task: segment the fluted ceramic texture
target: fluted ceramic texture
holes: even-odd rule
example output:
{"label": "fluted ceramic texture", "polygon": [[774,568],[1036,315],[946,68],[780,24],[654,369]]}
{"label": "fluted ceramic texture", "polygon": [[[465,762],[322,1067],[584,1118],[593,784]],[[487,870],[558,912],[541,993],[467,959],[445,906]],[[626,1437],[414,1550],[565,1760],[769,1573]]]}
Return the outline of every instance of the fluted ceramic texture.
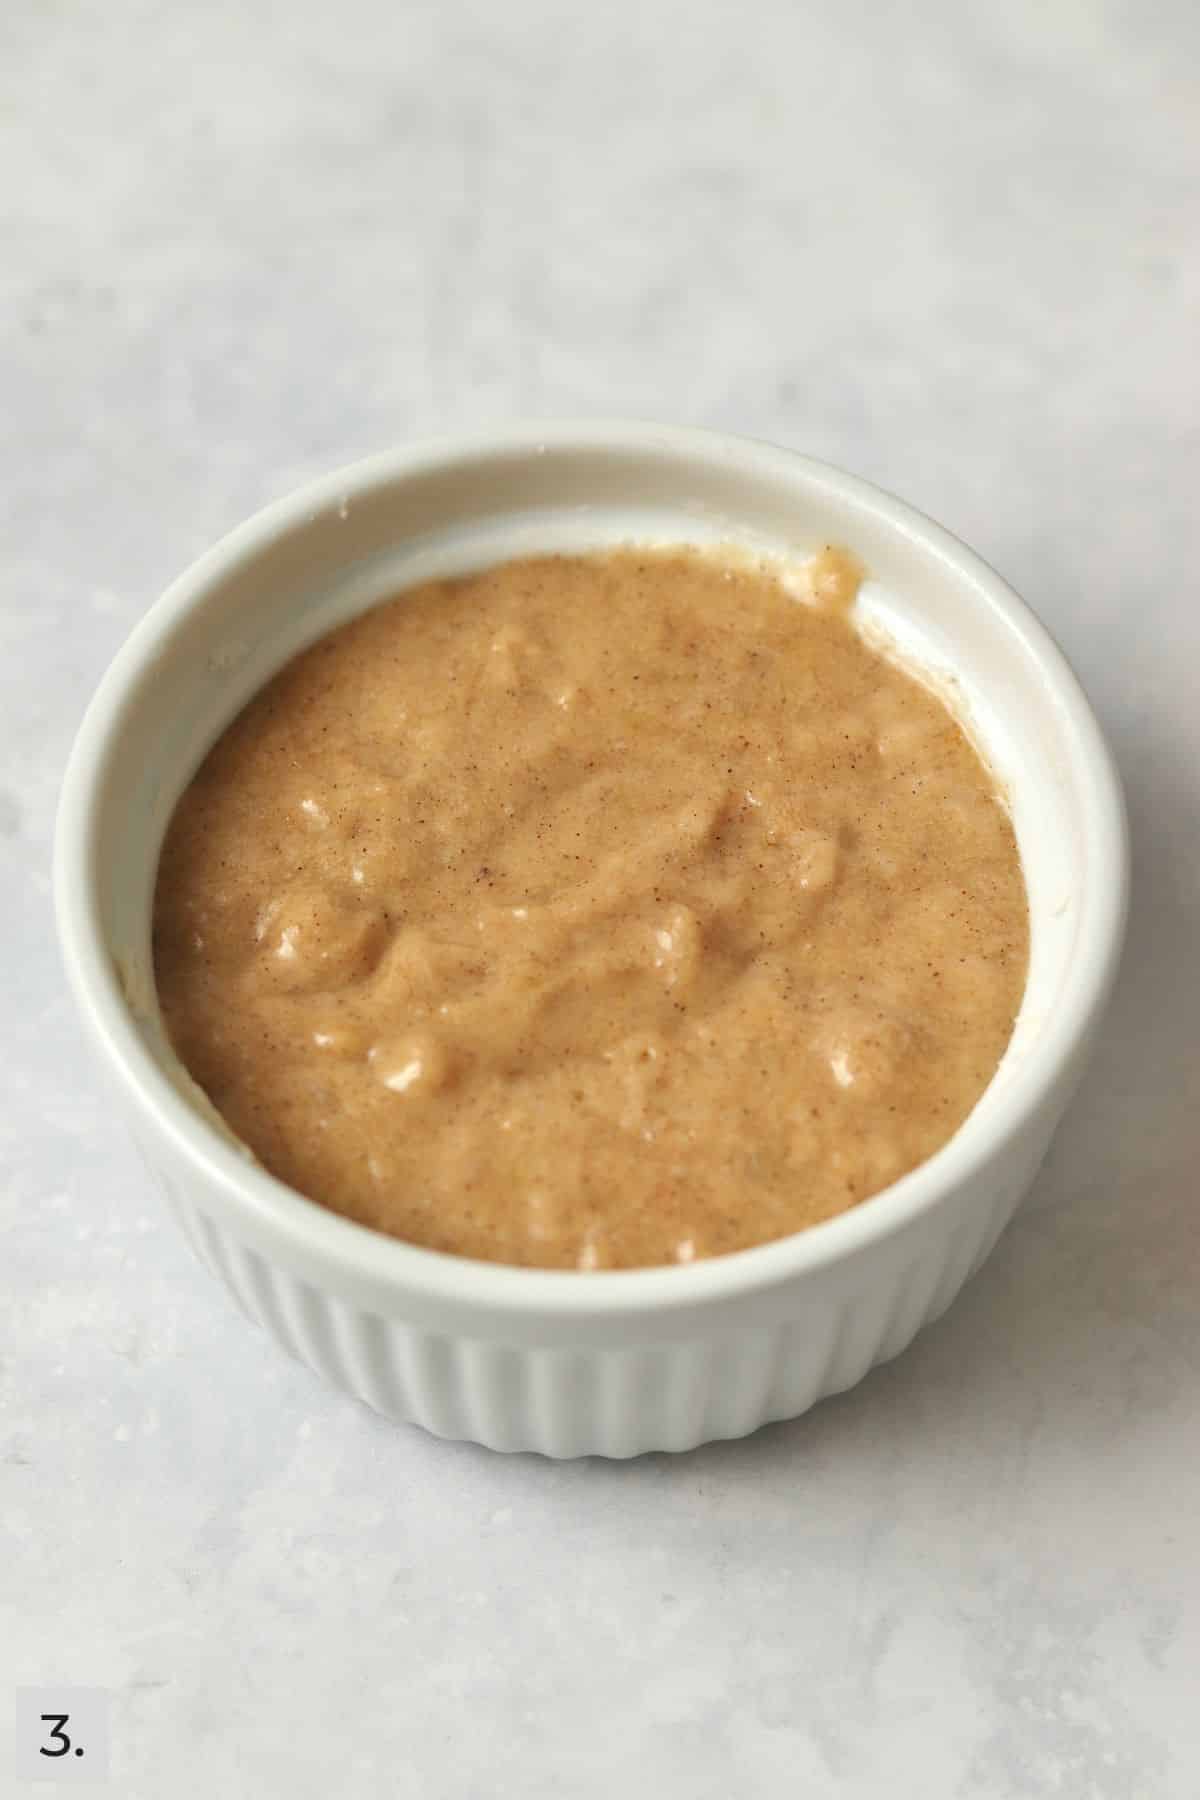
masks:
{"label": "fluted ceramic texture", "polygon": [[682,1451],[710,1440],[741,1437],[768,1422],[797,1417],[822,1398],[853,1386],[875,1365],[902,1352],[922,1326],[941,1314],[989,1252],[1027,1184],[1010,1180],[986,1200],[981,1195],[906,1263],[866,1270],[863,1285],[838,1301],[823,1295],[807,1301],[792,1321],[647,1345],[618,1341],[610,1347],[540,1347],[427,1331],[397,1317],[384,1317],[297,1278],[244,1243],[161,1175],[173,1209],[197,1257],[217,1276],[249,1319],[265,1328],[286,1351],[386,1417],[414,1422],[440,1437],[471,1440],[500,1451],[530,1450],[561,1458],[593,1454],[622,1458],[649,1451]]}

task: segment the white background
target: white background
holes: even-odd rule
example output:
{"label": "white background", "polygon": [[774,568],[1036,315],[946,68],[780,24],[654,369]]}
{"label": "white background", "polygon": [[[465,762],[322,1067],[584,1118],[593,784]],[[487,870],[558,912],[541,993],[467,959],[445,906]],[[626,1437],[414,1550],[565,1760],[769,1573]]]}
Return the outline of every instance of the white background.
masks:
{"label": "white background", "polygon": [[[338,4],[7,1],[0,10],[0,898],[4,1002],[0,1168],[0,1685],[111,1687],[114,1790],[124,1800],[652,1795],[684,1800],[791,1794],[852,1800],[1193,1800],[1200,1791],[1200,1053],[1200,790],[1200,410],[1198,406],[1200,27],[1192,0],[776,4],[339,0]],[[1100,1053],[1033,1196],[981,1277],[906,1357],[800,1422],[685,1457],[559,1466],[438,1443],[343,1402],[253,1334],[189,1258],[100,1096],[58,976],[47,859],[59,771],[85,700],[114,649],[169,578],[230,525],[305,477],[395,440],[512,417],[624,412],[756,432],[852,467],[950,524],[1017,584],[1065,644],[1114,739],[1132,802],[1137,881],[1130,953]]]}

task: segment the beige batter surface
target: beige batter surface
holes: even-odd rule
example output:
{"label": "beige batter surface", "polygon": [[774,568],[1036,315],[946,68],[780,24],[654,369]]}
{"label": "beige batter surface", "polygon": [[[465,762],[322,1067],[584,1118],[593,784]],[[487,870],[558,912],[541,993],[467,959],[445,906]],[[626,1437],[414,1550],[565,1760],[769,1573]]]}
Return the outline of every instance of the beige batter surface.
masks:
{"label": "beige batter surface", "polygon": [[844,615],[858,579],[846,557],[826,552],[811,568],[815,605],[796,602],[767,569],[698,552],[624,552],[528,560],[416,589],[339,629],[284,669],[221,737],[177,807],[162,856],[155,907],[156,972],[164,1015],[182,1061],[265,1167],[309,1196],[376,1229],[437,1249],[512,1263],[590,1269],[689,1261],[779,1237],[855,1205],[930,1155],[960,1125],[993,1074],[1011,1033],[1027,969],[1027,905],[1013,830],[980,759],[940,700],[865,644]]}

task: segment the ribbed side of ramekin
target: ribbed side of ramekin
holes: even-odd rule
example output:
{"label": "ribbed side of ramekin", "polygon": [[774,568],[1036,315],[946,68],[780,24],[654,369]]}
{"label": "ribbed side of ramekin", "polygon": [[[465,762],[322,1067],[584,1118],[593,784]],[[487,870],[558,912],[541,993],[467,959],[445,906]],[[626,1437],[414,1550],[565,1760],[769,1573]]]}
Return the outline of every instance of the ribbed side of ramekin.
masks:
{"label": "ribbed side of ramekin", "polygon": [[825,1288],[796,1294],[796,1315],[780,1322],[638,1346],[635,1320],[612,1346],[537,1346],[428,1331],[395,1316],[383,1317],[302,1280],[242,1240],[156,1168],[176,1217],[198,1258],[228,1289],[241,1310],[298,1360],[389,1418],[413,1422],[442,1438],[470,1440],[501,1451],[535,1451],[557,1459],[596,1454],[620,1459],[651,1451],[684,1451],[711,1440],[739,1438],[767,1423],[797,1417],[821,1399],[854,1386],[870,1368],[899,1354],[923,1326],[939,1316],[987,1256],[1033,1176],[1035,1163],[990,1192],[977,1191],[934,1232],[924,1234],[912,1254],[866,1262],[860,1284],[834,1299]]}

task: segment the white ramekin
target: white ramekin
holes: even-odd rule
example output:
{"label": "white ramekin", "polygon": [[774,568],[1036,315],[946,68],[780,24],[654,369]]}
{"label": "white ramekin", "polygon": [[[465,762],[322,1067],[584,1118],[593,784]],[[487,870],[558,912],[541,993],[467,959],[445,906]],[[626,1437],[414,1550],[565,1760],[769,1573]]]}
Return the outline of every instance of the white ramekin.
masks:
{"label": "white ramekin", "polygon": [[[1119,781],[1093,716],[1058,648],[1012,591],[968,549],[906,505],[833,468],[756,442],[644,424],[606,423],[509,430],[389,452],[318,482],[259,514],[199,560],[148,613],[108,671],[85,717],[63,782],[54,887],[63,952],[76,998],[140,1145],[196,1253],[285,1348],[382,1413],[501,1449],[620,1456],[742,1435],[850,1386],[943,1311],[987,1254],[1031,1182],[1079,1076],[1116,969],[1127,907],[1128,841]],[[169,1052],[154,1001],[149,924],[155,865],[171,808],[207,746],[267,676],[302,645],[404,582],[520,553],[632,540],[734,541],[795,558],[831,540],[854,548],[873,574],[860,604],[868,627],[884,631],[952,693],[1009,791],[1031,899],[1032,953],[1028,990],[1009,1055],[969,1120],[932,1160],[857,1209],[791,1238],[689,1266],[585,1274],[518,1269],[453,1258],[385,1238],[311,1203],[265,1173],[228,1137]]]}

